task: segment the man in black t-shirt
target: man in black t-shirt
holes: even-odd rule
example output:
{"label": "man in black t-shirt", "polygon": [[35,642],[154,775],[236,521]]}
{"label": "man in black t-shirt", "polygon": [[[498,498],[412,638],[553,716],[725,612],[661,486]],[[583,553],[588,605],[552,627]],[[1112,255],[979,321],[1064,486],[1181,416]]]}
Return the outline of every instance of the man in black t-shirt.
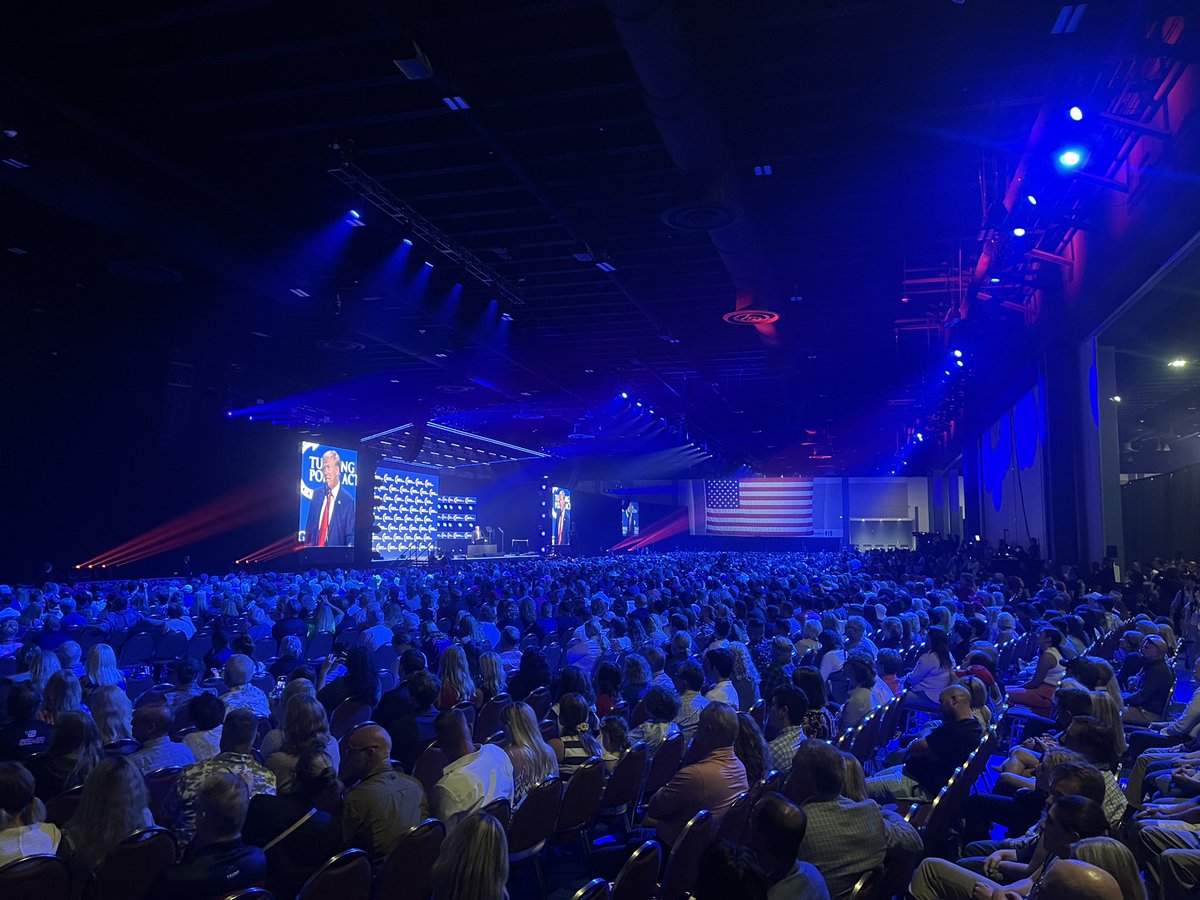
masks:
{"label": "man in black t-shirt", "polygon": [[983,728],[972,714],[969,691],[959,686],[949,686],[939,696],[942,723],[907,748],[904,764],[880,772],[866,782],[869,796],[881,804],[894,803],[928,802],[946,785],[957,767],[963,763],[980,742]]}
{"label": "man in black t-shirt", "polygon": [[9,688],[6,701],[6,710],[11,724],[0,728],[0,760],[19,761],[48,748],[54,727],[37,719],[38,697],[36,690],[27,682],[17,682]]}

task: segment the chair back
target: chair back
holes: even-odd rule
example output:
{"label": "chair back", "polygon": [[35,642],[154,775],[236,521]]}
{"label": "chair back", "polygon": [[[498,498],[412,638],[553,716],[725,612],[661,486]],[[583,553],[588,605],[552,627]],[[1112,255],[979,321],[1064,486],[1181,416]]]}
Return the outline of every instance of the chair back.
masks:
{"label": "chair back", "polygon": [[602,878],[595,878],[582,887],[573,895],[572,900],[606,900],[611,896],[608,883]]}
{"label": "chair back", "polygon": [[682,733],[677,733],[663,741],[655,752],[649,764],[642,796],[647,800],[662,787],[667,784],[679,769],[683,759],[684,743]]}
{"label": "chair back", "polygon": [[61,828],[72,818],[80,802],[83,788],[81,784],[53,798],[45,804],[46,808],[45,821]]}
{"label": "chair back", "polygon": [[67,900],[70,896],[70,876],[63,860],[53,855],[34,855],[17,859],[0,867],[0,896],[7,900]]}
{"label": "chair back", "polygon": [[766,725],[766,702],[762,699],[757,699],[751,706],[749,710],[749,714],[759,727],[760,729],[765,731]]}
{"label": "chair back", "polygon": [[600,806],[606,810],[623,807],[638,803],[648,766],[648,751],[645,743],[639,742],[624,753],[612,771],[606,783]]}
{"label": "chair back", "polygon": [[428,900],[433,891],[432,868],[440,851],[446,832],[445,825],[436,819],[429,818],[406,831],[384,863],[375,896],[389,900]]}
{"label": "chair back", "polygon": [[341,702],[334,710],[330,720],[330,734],[335,740],[339,740],[353,728],[369,720],[373,710],[371,705],[361,698],[351,697]]}
{"label": "chair back", "polygon": [[530,706],[534,713],[536,719],[540,722],[546,717],[552,704],[552,699],[549,689],[545,687],[539,687],[530,693],[526,698],[525,702]]}
{"label": "chair back", "polygon": [[367,854],[359,849],[350,849],[334,855],[309,878],[297,895],[297,900],[346,900],[350,898],[365,898],[370,896],[371,884],[371,866]]}
{"label": "chair back", "polygon": [[605,786],[605,774],[602,762],[598,757],[592,757],[577,767],[568,780],[563,796],[555,829],[555,833],[559,835],[582,831],[590,826],[594,820],[599,809]]}
{"label": "chair back", "polygon": [[145,781],[149,797],[149,805],[151,810],[157,817],[164,801],[182,772],[182,766],[169,766],[153,770],[145,775]]}
{"label": "chair back", "polygon": [[153,635],[144,632],[132,635],[123,643],[118,654],[117,663],[119,667],[129,667],[145,663],[155,655],[155,639]]}
{"label": "chair back", "polygon": [[261,662],[265,662],[275,657],[278,652],[278,646],[274,637],[270,636],[266,636],[258,639],[254,642],[254,658]]}
{"label": "chair back", "polygon": [[612,887],[611,896],[612,900],[648,900],[655,897],[661,867],[662,853],[660,845],[652,840],[644,843],[636,849],[621,869]]}
{"label": "chair back", "polygon": [[453,708],[461,712],[466,719],[468,729],[473,733],[475,723],[477,716],[477,711],[474,705],[471,701],[464,701],[455,704]]}
{"label": "chair back", "polygon": [[188,642],[186,648],[185,655],[201,659],[211,650],[213,646],[211,633],[207,632],[197,632]]}
{"label": "chair back", "polygon": [[447,761],[445,754],[436,744],[431,744],[418,757],[413,768],[413,776],[423,785],[427,797],[431,795],[433,788],[441,777]]}
{"label": "chair back", "polygon": [[534,855],[540,851],[553,830],[558,817],[562,793],[561,779],[553,776],[532,788],[522,803],[513,814],[507,830],[510,862],[516,862]]}
{"label": "chair back", "polygon": [[629,716],[629,728],[632,729],[646,722],[649,716],[645,706],[644,698],[634,706]]}
{"label": "chair back", "polygon": [[221,900],[275,900],[274,896],[266,889],[261,887],[250,887],[238,891],[225,896]]}
{"label": "chair back", "polygon": [[120,756],[127,756],[137,751],[141,745],[137,740],[131,738],[127,738],[111,742],[102,746],[106,755],[111,757]]}
{"label": "chair back", "polygon": [[679,900],[692,892],[697,875],[699,859],[714,837],[713,818],[709,811],[701,810],[690,819],[676,840],[669,856],[663,879],[660,900]]}
{"label": "chair back", "polygon": [[312,662],[318,662],[326,657],[331,653],[333,645],[334,635],[330,633],[317,633],[312,636],[308,643],[305,655],[306,660]]}
{"label": "chair back", "polygon": [[487,702],[479,711],[474,724],[473,732],[475,741],[479,742],[486,740],[488,736],[502,728],[502,716],[505,709],[513,703],[512,698],[506,693],[500,693]]}
{"label": "chair back", "polygon": [[743,792],[738,795],[722,821],[717,834],[717,840],[727,840],[737,843],[742,843],[749,820],[752,804],[758,798],[748,790]]}
{"label": "chair back", "polygon": [[557,672],[562,658],[562,648],[560,644],[556,642],[552,642],[544,647],[544,656],[549,668],[551,672]]}
{"label": "chair back", "polygon": [[155,826],[136,831],[113,848],[86,881],[83,892],[83,900],[123,900],[145,896],[159,873],[176,861],[178,850],[176,839],[168,829]]}
{"label": "chair back", "polygon": [[548,741],[559,736],[559,731],[557,722],[550,719],[542,719],[539,724],[539,730],[544,740]]}
{"label": "chair back", "polygon": [[185,655],[188,647],[188,639],[184,633],[177,631],[168,631],[160,639],[155,650],[154,659],[165,661],[173,661]]}
{"label": "chair back", "polygon": [[511,818],[512,812],[511,803],[508,798],[501,797],[483,806],[481,811],[486,813],[496,819],[501,825],[507,829]]}

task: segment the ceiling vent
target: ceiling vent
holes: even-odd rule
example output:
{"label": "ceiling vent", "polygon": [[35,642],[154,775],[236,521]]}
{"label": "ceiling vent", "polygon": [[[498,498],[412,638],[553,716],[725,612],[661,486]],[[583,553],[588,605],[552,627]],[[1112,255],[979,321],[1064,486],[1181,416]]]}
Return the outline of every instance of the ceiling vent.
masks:
{"label": "ceiling vent", "polygon": [[734,225],[742,220],[742,212],[738,207],[716,200],[701,199],[681,203],[668,209],[661,214],[661,220],[667,226],[677,230],[689,232],[705,232],[722,229]]}
{"label": "ceiling vent", "polygon": [[723,315],[723,320],[729,324],[767,325],[777,323],[780,318],[779,314],[773,311],[762,309],[747,309],[733,310]]}

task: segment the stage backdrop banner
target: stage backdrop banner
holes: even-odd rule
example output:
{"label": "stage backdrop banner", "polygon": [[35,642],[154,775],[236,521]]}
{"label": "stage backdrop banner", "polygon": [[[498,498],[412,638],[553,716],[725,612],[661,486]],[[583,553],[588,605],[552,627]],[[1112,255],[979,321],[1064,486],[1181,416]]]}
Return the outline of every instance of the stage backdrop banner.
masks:
{"label": "stage backdrop banner", "polygon": [[353,547],[358,473],[358,451],[310,442],[302,442],[300,446],[300,465],[298,542],[313,547]]}
{"label": "stage backdrop banner", "polygon": [[439,476],[410,471],[381,463],[375,470],[372,551],[378,558],[389,560],[425,558],[436,549],[442,520],[439,496]]}
{"label": "stage backdrop banner", "polygon": [[748,478],[744,479],[715,479],[693,483],[701,489],[702,501],[694,504],[695,534],[754,537],[808,537],[814,534],[813,513],[814,484],[812,478]]}

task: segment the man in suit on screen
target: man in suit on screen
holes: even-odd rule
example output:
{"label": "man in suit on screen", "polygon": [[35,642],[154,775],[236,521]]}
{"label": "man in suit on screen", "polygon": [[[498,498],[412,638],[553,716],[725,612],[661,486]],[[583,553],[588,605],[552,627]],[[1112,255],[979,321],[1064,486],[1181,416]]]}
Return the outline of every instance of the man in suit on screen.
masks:
{"label": "man in suit on screen", "polygon": [[322,488],[315,491],[309,506],[305,532],[306,544],[315,547],[354,547],[355,500],[340,482],[341,459],[337,451],[330,449],[323,454],[321,467],[323,484]]}

